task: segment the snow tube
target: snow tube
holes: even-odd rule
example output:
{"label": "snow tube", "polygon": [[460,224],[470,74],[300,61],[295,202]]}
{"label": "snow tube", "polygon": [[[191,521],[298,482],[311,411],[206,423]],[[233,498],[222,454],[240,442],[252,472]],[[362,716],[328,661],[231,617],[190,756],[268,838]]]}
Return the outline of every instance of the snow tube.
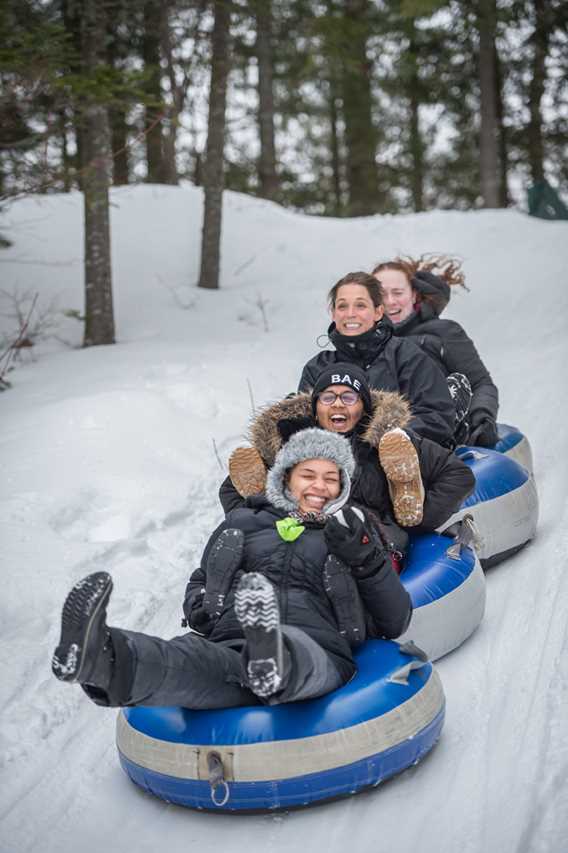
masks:
{"label": "snow tube", "polygon": [[528,470],[509,455],[498,451],[484,448],[460,447],[455,452],[472,470],[476,478],[476,489],[464,502],[461,509],[446,522],[444,529],[468,515],[472,516],[480,538],[476,548],[482,567],[487,568],[496,564],[520,549],[534,537],[538,520],[538,497],[534,479]]}
{"label": "snow tube", "polygon": [[435,670],[410,649],[404,652],[397,642],[370,639],[354,653],[358,671],[348,684],[326,696],[293,704],[270,706],[261,705],[197,712],[179,707],[137,707],[121,709],[117,722],[117,746],[122,767],[134,783],[166,801],[195,808],[222,811],[249,811],[291,808],[357,792],[380,782],[416,763],[436,744],[444,721],[445,701],[441,683]]}
{"label": "snow tube", "polygon": [[493,449],[513,459],[528,471],[532,476],[533,472],[533,465],[532,450],[527,438],[515,427],[510,425],[497,423],[497,428],[499,439]]}
{"label": "snow tube", "polygon": [[475,552],[469,547],[456,548],[452,539],[435,534],[412,536],[406,561],[400,577],[412,600],[413,612],[409,627],[403,636],[398,638],[399,642],[411,641],[424,650],[431,660],[436,660],[461,645],[476,629],[484,616],[486,597],[486,586],[484,573]]}

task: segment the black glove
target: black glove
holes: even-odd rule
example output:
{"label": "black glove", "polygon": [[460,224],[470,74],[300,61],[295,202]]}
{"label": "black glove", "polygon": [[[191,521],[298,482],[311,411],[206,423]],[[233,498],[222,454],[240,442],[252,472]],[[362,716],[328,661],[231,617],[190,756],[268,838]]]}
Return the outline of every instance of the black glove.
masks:
{"label": "black glove", "polygon": [[483,418],[476,423],[472,425],[468,442],[470,445],[491,448],[495,446],[499,438],[495,421],[488,416]]}
{"label": "black glove", "polygon": [[362,510],[346,507],[327,521],[324,530],[324,535],[329,551],[347,565],[356,579],[361,579],[371,576],[384,564],[386,557],[384,548],[378,534],[367,521]]}
{"label": "black glove", "polygon": [[284,445],[294,433],[307,428],[313,427],[316,425],[314,419],[308,416],[304,417],[288,418],[280,419],[277,423],[277,429]]}
{"label": "black glove", "polygon": [[429,296],[431,304],[435,307],[439,314],[449,302],[451,293],[449,284],[440,277],[430,272],[418,269],[411,281],[412,287],[421,294],[425,296]]}

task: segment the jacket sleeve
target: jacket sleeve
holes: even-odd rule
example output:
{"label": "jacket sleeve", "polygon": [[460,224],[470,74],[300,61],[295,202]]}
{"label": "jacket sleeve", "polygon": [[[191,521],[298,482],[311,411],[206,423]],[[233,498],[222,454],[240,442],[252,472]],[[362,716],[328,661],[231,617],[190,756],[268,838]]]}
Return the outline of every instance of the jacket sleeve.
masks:
{"label": "jacket sleeve", "polygon": [[410,435],[417,449],[425,494],[423,518],[421,524],[407,530],[416,533],[433,532],[455,513],[459,510],[463,502],[473,491],[476,483],[474,474],[469,467],[452,452],[427,439],[414,435]]}
{"label": "jacket sleeve", "polygon": [[227,476],[221,485],[219,491],[219,499],[226,516],[232,510],[244,505],[246,499],[239,493],[233,484],[230,476]]}
{"label": "jacket sleeve", "polygon": [[212,629],[214,624],[202,607],[207,578],[206,567],[209,553],[214,543],[222,531],[230,526],[225,520],[217,528],[208,540],[203,553],[200,566],[191,575],[187,584],[183,604],[183,613],[188,626],[202,634],[207,635]]}
{"label": "jacket sleeve", "polygon": [[387,557],[377,572],[369,577],[356,580],[361,600],[368,615],[368,632],[370,636],[394,639],[402,634],[407,629],[412,613],[412,606],[410,597],[391,565],[390,561]]}
{"label": "jacket sleeve", "polygon": [[450,395],[445,377],[436,363],[415,344],[407,339],[396,339],[399,345],[397,353],[397,373],[400,392],[405,395],[411,406],[412,418],[409,426],[419,434],[443,445],[450,443],[453,437],[455,417],[455,407]]}
{"label": "jacket sleeve", "polygon": [[458,323],[448,320],[442,344],[443,348],[441,355],[449,373],[456,372],[464,373],[468,378],[472,387],[473,397],[470,409],[470,421],[474,424],[488,417],[496,421],[498,409],[498,390],[479,355],[473,342]]}

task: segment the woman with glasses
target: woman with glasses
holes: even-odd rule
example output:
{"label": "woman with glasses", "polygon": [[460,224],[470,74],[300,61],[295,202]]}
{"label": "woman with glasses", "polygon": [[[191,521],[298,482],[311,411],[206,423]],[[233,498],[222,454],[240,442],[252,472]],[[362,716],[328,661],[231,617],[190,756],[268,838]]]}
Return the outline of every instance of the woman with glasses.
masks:
{"label": "woman with glasses", "polygon": [[410,428],[411,416],[409,405],[398,393],[371,390],[364,371],[352,363],[336,362],[323,371],[316,380],[312,394],[302,393],[267,407],[257,415],[251,426],[249,438],[252,446],[235,450],[229,462],[230,475],[221,486],[220,499],[226,512],[243,503],[247,497],[264,491],[267,469],[271,468],[281,446],[299,429],[314,425],[349,438],[357,466],[352,479],[350,499],[372,512],[390,551],[404,554],[408,540],[406,529],[415,532],[431,532],[442,526],[473,490],[476,481],[470,469],[451,451],[417,434]]}
{"label": "woman with glasses", "polygon": [[455,416],[455,406],[450,395],[444,374],[438,365],[412,341],[395,337],[391,323],[383,321],[384,310],[380,285],[374,277],[364,272],[354,272],[345,276],[337,282],[328,294],[332,322],[326,335],[335,350],[325,350],[311,358],[303,368],[298,390],[302,392],[311,391],[320,373],[337,362],[347,362],[363,370],[371,387],[377,390],[391,391],[403,394],[410,403],[412,414],[410,425],[415,432],[445,446],[452,446]]}

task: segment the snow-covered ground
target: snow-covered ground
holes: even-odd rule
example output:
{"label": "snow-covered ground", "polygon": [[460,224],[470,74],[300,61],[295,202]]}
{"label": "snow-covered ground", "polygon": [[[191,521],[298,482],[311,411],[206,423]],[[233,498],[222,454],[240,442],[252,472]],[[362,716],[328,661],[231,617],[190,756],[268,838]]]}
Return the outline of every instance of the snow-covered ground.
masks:
{"label": "snow-covered ground", "polygon": [[[345,220],[308,218],[242,195],[225,194],[221,289],[214,293],[196,289],[203,199],[199,190],[142,186],[112,192],[112,237],[117,346],[79,350],[81,325],[60,315],[58,338],[36,346],[32,359],[9,375],[14,387],[0,396],[1,681],[2,757],[0,849],[7,852],[121,851],[182,853],[210,848],[246,853],[286,850],[421,853],[562,853],[568,849],[568,449],[565,436],[568,297],[568,224],[539,221],[514,211],[452,212]],[[501,390],[501,420],[518,425],[531,437],[542,516],[536,542],[488,574],[488,605],[483,625],[463,647],[437,664],[447,694],[447,717],[441,740],[425,761],[374,791],[307,810],[254,817],[204,814],[165,804],[138,790],[120,770],[114,744],[115,711],[96,708],[75,688],[60,684],[51,676],[50,655],[59,634],[60,604],[72,583],[91,570],[108,569],[115,580],[110,623],[167,636],[178,632],[183,589],[209,533],[222,517],[216,494],[230,451],[240,443],[252,407],[295,389],[302,363],[316,351],[316,337],[326,330],[325,293],[341,275],[401,252],[416,254],[429,250],[461,255],[471,293],[456,293],[447,313],[469,329]],[[75,194],[21,200],[5,212],[0,228],[15,244],[0,254],[1,291],[39,293],[39,308],[82,309],[82,198]],[[0,314],[10,310],[10,300],[0,294]]]}

